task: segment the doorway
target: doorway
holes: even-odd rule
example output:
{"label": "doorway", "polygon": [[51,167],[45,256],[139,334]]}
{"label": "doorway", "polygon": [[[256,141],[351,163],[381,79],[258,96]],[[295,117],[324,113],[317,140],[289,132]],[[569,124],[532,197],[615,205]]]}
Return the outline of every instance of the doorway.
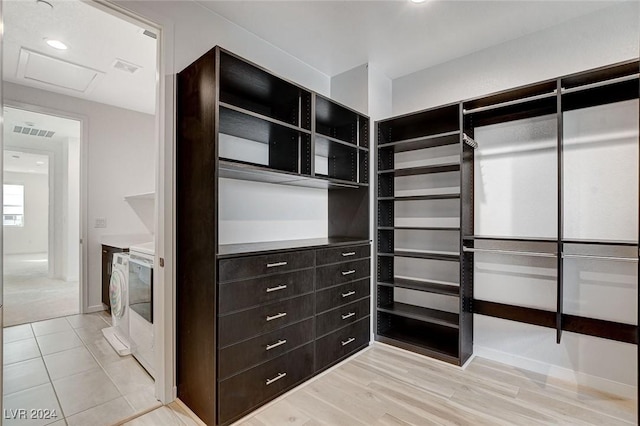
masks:
{"label": "doorway", "polygon": [[[55,408],[55,420],[73,424],[111,424],[157,406],[153,370],[139,361],[140,345],[153,337],[153,329],[140,334],[131,334],[130,354],[111,346],[104,334],[115,323],[108,309],[112,301],[110,279],[103,279],[105,270],[109,276],[115,267],[115,257],[104,265],[102,255],[105,244],[123,251],[153,241],[156,170],[157,128],[156,110],[158,83],[157,32],[127,15],[115,12],[102,2],[50,0],[45,2],[4,2],[3,93],[5,102],[18,109],[76,119],[79,124],[78,174],[66,173],[66,183],[78,185],[80,203],[77,236],[68,236],[62,245],[56,243],[55,232],[68,233],[58,220],[56,209],[68,206],[69,197],[58,203],[54,193],[65,174],[59,179],[58,158],[68,158],[64,152],[49,155],[49,234],[46,269],[50,279],[74,269],[67,263],[65,251],[75,244],[78,249],[80,287],[76,302],[76,314],[10,327],[5,322],[4,335],[3,401],[6,415],[11,416],[22,408]],[[124,300],[125,291],[121,285],[118,300]],[[121,267],[129,263],[120,252]],[[5,312],[11,302],[5,296]],[[14,127],[7,123],[6,130],[11,131]],[[106,286],[108,298],[102,298]],[[35,152],[43,147],[31,147]]]}
{"label": "doorway", "polygon": [[4,327],[12,326],[76,314],[80,312],[80,191],[79,187],[80,165],[80,125],[79,121],[12,107],[4,107],[5,124],[4,129],[3,229],[4,265]]}

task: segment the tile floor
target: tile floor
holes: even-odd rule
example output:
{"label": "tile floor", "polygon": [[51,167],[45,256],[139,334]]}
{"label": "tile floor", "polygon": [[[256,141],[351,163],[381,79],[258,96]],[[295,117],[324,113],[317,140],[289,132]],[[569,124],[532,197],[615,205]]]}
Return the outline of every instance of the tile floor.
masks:
{"label": "tile floor", "polygon": [[[110,318],[105,312],[85,315],[77,315],[4,328],[4,406],[2,424],[6,426],[15,425],[92,426],[111,425],[136,414],[162,405],[154,397],[154,381],[132,356],[120,357],[103,337],[101,329],[110,326]],[[57,417],[48,419],[12,419],[22,409],[56,410]]]}

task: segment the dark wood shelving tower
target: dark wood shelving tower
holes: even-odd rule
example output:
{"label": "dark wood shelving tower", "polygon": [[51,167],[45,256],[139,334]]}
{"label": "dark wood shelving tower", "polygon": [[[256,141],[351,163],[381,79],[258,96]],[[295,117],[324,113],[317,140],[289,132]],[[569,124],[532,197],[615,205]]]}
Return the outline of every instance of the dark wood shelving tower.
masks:
{"label": "dark wood shelving tower", "polygon": [[[370,233],[369,228],[369,117],[280,77],[217,46],[180,72],[177,79],[177,299],[177,395],[208,425],[226,425],[369,344],[369,286],[362,286],[363,281],[369,282]],[[327,189],[328,238],[221,245],[218,236],[220,200],[219,183],[221,178]],[[285,306],[290,311],[271,316],[262,311]],[[339,310],[359,308],[358,312],[342,319]],[[330,299],[338,286],[347,295]],[[327,353],[315,350],[320,337]],[[288,367],[292,370],[274,376],[273,370]],[[324,312],[315,312],[316,303],[324,302]],[[346,276],[340,273],[353,264],[353,270]],[[265,291],[261,286],[268,282],[273,284]],[[358,302],[351,300],[358,289]]]}
{"label": "dark wood shelving tower", "polygon": [[[472,280],[466,280],[466,287],[462,285],[462,278],[469,272],[462,269],[461,254],[462,242],[459,238],[458,250],[454,252],[434,249],[416,250],[405,250],[394,247],[398,232],[407,231],[423,232],[434,231],[461,235],[466,231],[473,229],[473,204],[468,192],[446,190],[430,193],[425,189],[422,194],[400,195],[395,192],[397,178],[426,175],[455,174],[458,188],[467,188],[473,177],[473,149],[464,143],[461,128],[461,105],[457,103],[441,107],[384,120],[377,123],[378,161],[376,173],[377,181],[377,208],[376,221],[377,273],[376,292],[377,296],[376,333],[377,340],[430,356],[462,366],[472,353],[472,317],[471,310]],[[456,226],[447,225],[401,226],[396,221],[396,207],[397,203],[436,202],[451,200],[459,203],[459,209],[454,212],[458,219]],[[458,263],[458,276],[452,276],[446,281],[430,279],[426,276],[404,277],[396,273],[396,261],[402,258]],[[426,152],[433,148],[457,145],[459,160],[454,162],[448,161],[412,167],[396,167],[395,155],[399,153]],[[399,302],[394,299],[396,288],[458,299],[458,312],[452,312]]]}

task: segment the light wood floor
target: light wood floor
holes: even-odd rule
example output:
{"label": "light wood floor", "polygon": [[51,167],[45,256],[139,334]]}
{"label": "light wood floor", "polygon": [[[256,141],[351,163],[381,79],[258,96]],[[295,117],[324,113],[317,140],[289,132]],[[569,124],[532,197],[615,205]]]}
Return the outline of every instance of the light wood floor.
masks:
{"label": "light wood floor", "polygon": [[[636,424],[636,402],[623,399],[588,388],[576,389],[569,385],[552,380],[542,375],[476,357],[465,370],[380,344],[375,344],[356,357],[327,374],[299,388],[282,399],[256,412],[249,418],[239,422],[237,426],[324,425],[546,425],[552,424],[573,425],[599,425],[610,426]],[[176,404],[148,414],[148,424],[143,416],[129,425],[196,425]]]}

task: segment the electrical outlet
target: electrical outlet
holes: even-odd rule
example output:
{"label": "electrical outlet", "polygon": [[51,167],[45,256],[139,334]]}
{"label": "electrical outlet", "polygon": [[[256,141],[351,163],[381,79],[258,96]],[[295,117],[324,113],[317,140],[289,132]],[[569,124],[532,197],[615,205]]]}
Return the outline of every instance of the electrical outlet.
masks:
{"label": "electrical outlet", "polygon": [[95,228],[105,228],[107,227],[107,223],[106,218],[96,218],[95,221]]}

